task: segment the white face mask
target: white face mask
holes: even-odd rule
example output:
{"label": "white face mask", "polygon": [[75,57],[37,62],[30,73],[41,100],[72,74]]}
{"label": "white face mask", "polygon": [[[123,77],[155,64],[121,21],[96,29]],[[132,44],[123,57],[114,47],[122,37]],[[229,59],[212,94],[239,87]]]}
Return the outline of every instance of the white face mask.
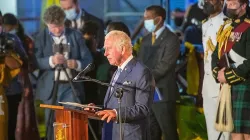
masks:
{"label": "white face mask", "polygon": [[198,0],[198,7],[201,9],[203,9],[204,4],[204,0]]}
{"label": "white face mask", "polygon": [[17,30],[15,29],[12,30],[7,33],[13,34],[16,34]]}
{"label": "white face mask", "polygon": [[154,32],[156,28],[156,25],[154,25],[154,19],[149,19],[151,20],[144,20],[144,26],[148,32]]}
{"label": "white face mask", "polygon": [[74,20],[77,16],[76,9],[74,8],[72,8],[68,10],[64,10],[65,14],[66,14],[66,18],[70,20]]}

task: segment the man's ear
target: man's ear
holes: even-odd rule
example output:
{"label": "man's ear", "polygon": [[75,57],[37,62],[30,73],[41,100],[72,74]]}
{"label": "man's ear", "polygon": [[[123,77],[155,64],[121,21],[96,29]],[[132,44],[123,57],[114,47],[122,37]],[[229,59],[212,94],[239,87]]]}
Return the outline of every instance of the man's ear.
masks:
{"label": "man's ear", "polygon": [[161,21],[162,23],[162,18],[163,17],[159,16],[155,18],[156,20],[155,21],[155,25],[160,24]]}
{"label": "man's ear", "polygon": [[121,49],[121,54],[124,55],[125,53],[125,47],[123,45]]}

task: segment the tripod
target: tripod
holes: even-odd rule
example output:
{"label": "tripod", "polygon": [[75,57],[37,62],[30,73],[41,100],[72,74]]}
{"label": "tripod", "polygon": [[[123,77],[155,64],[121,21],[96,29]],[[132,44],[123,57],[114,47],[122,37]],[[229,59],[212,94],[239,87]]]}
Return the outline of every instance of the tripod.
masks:
{"label": "tripod", "polygon": [[[59,82],[60,74],[62,70],[65,74],[67,79],[68,84],[69,83],[72,90],[73,100],[79,103],[80,103],[80,101],[78,97],[77,99],[76,91],[72,82],[70,79],[69,75],[66,70],[66,68],[62,65],[58,65],[57,64],[56,69],[58,72],[58,76],[57,74],[56,80],[54,84],[52,96],[52,105],[55,105],[57,100],[58,88],[60,83]],[[54,118],[54,112],[51,110],[49,110],[49,115],[46,127],[46,137],[45,135],[46,140],[51,140],[55,139],[53,137],[53,128],[51,126],[52,122],[53,124]],[[88,125],[93,136],[94,136],[95,140],[97,140],[97,137],[90,123],[88,123]]]}

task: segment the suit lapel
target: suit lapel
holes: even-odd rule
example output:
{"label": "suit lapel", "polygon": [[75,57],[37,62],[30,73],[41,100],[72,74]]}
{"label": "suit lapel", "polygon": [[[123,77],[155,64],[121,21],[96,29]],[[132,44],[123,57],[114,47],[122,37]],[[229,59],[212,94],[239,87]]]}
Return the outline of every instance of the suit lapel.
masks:
{"label": "suit lapel", "polygon": [[65,35],[67,42],[67,44],[71,45],[69,46],[70,48],[69,54],[68,55],[70,60],[72,57],[72,52],[76,52],[74,50],[74,46],[72,40],[71,41],[70,30],[67,28],[65,28]]}
{"label": "suit lapel", "polygon": [[87,12],[83,9],[82,10],[81,21],[81,25],[82,27],[85,23],[85,22],[90,20],[89,17],[89,13]]}
{"label": "suit lapel", "polygon": [[[114,86],[114,89],[111,93],[111,89],[109,86],[107,94],[109,96],[105,97],[105,107],[107,107],[107,105],[111,99],[114,93],[116,88],[120,86],[122,86],[122,84],[124,80],[129,74],[132,70],[132,69],[134,66],[136,62],[136,60],[134,57],[125,67],[120,74]],[[113,80],[115,73],[112,78],[112,80]]]}
{"label": "suit lapel", "polygon": [[[147,57],[144,62],[145,63],[150,59],[152,55],[154,55],[157,50],[159,49],[163,39],[165,38],[166,35],[167,37],[168,31],[169,33],[168,29],[165,28],[159,37],[156,39],[154,44],[148,48],[144,48],[149,50],[146,52],[148,53]],[[152,37],[152,35],[149,36]]]}
{"label": "suit lapel", "polygon": [[158,38],[156,39],[154,44],[151,46],[159,46],[166,35],[167,35],[168,31],[166,28],[165,28]]}
{"label": "suit lapel", "polygon": [[48,27],[46,30],[45,36],[46,34],[46,44],[45,42],[46,46],[45,44],[46,48],[45,50],[47,50],[43,53],[46,55],[53,55],[54,51],[53,53],[53,48],[54,47],[50,46],[54,44],[54,41],[52,37],[49,33]]}
{"label": "suit lapel", "polygon": [[[104,100],[104,106],[106,109],[107,106],[108,101],[109,102],[111,95],[111,87],[108,87]],[[116,70],[111,79],[110,84],[111,85],[112,85],[112,81],[113,81],[115,74],[116,76],[117,71],[118,70]]]}

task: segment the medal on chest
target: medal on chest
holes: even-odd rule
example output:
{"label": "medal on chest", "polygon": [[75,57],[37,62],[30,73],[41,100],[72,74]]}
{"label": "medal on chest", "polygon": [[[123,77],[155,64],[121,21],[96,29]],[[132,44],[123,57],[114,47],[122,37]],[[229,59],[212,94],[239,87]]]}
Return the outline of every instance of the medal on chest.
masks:
{"label": "medal on chest", "polygon": [[231,32],[229,39],[231,42],[239,42],[240,38],[241,40],[242,32]]}

